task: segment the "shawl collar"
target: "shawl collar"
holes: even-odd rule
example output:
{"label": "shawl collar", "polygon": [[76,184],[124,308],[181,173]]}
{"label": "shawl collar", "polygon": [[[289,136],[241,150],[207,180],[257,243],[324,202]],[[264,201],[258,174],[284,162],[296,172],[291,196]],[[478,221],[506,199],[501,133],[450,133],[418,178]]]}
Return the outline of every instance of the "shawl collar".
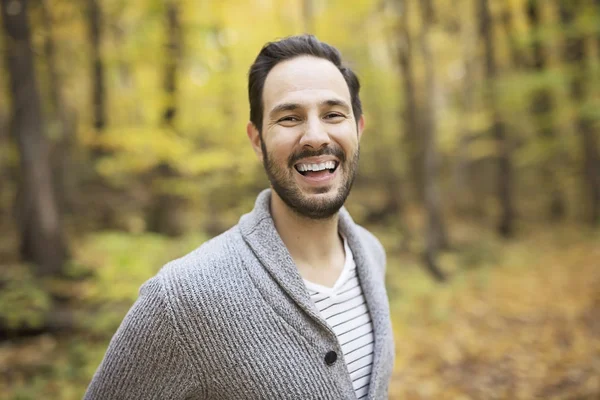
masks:
{"label": "shawl collar", "polygon": [[326,328],[330,330],[327,324],[321,317],[318,311],[312,302],[304,284],[303,280],[293,260],[275,227],[270,211],[270,203],[271,193],[269,188],[259,194],[252,212],[243,216],[240,221],[241,234],[263,266],[278,284],[294,301],[300,308]]}
{"label": "shawl collar", "polygon": [[[304,312],[317,321],[334,336],[334,332],[320,315],[317,308],[311,300],[300,274],[292,258],[276,230],[270,211],[271,189],[266,189],[259,194],[252,212],[243,216],[239,224],[242,236],[264,267],[277,283]],[[390,334],[389,329],[389,309],[387,297],[384,289],[383,266],[378,266],[373,254],[367,250],[363,235],[359,232],[359,228],[353,221],[346,209],[342,208],[339,213],[339,231],[346,238],[355,260],[360,281],[370,314],[372,319],[375,339],[374,360],[368,397],[372,399],[376,398],[379,386],[379,381],[386,351],[394,351],[387,347],[385,337]]]}

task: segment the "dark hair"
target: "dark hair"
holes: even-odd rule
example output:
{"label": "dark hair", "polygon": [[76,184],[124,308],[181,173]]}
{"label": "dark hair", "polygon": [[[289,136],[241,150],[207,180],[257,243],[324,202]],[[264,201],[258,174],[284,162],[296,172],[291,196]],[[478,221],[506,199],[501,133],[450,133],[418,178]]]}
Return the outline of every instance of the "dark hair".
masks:
{"label": "dark hair", "polygon": [[342,64],[341,56],[338,50],[332,46],[320,41],[313,35],[303,34],[305,35],[292,36],[273,42],[269,42],[263,47],[249,70],[249,78],[248,89],[250,108],[250,119],[260,132],[262,131],[263,107],[263,89],[266,78],[271,69],[280,62],[300,56],[307,55],[325,59],[334,64],[341,73],[347,84],[350,92],[353,112],[357,121],[362,115],[362,106],[359,96],[360,84],[358,78],[352,70]]}

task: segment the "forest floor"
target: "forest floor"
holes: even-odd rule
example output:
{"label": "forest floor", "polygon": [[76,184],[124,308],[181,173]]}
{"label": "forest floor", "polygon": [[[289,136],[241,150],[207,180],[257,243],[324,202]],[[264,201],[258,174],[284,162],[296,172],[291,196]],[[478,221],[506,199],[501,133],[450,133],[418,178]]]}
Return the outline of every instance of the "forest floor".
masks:
{"label": "forest floor", "polygon": [[[441,265],[451,278],[447,284],[437,284],[426,274],[416,258],[417,248],[402,249],[398,242],[399,233],[389,229],[374,229],[388,250],[388,290],[395,333],[396,363],[390,390],[390,399],[600,399],[600,234],[578,227],[539,227],[520,233],[518,241],[501,241],[493,235],[464,224],[452,231],[453,243],[459,250],[441,256]],[[0,398],[19,400],[39,399],[60,400],[80,399],[103,355],[109,340],[136,296],[140,284],[157,271],[163,263],[192,249],[206,238],[194,236],[173,240],[154,235],[105,232],[86,236],[77,241],[71,271],[75,276],[90,267],[96,275],[69,283],[53,282],[53,290],[68,294],[70,307],[77,309],[75,333],[47,334],[0,341]],[[0,308],[12,307],[16,319],[25,314],[14,304],[44,304],[37,297],[29,298],[38,290],[34,286],[25,293],[0,296]]]}
{"label": "forest floor", "polygon": [[[478,241],[465,244],[461,251],[443,256],[440,263],[452,274],[449,284],[436,284],[411,260],[393,255],[389,261],[388,270],[396,349],[396,363],[390,391],[390,399],[580,399],[600,399],[600,235],[596,232],[585,231],[581,226],[559,227],[549,225],[523,234],[517,241],[505,242],[484,233]],[[463,226],[463,237],[474,237],[468,226]]]}

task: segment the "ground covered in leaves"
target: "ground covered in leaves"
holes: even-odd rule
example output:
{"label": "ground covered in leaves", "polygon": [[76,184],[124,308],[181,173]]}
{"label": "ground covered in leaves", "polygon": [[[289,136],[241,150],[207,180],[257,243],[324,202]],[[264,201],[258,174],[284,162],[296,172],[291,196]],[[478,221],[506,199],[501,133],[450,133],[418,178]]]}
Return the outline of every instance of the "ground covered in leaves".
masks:
{"label": "ground covered in leaves", "polygon": [[[396,346],[396,363],[390,394],[390,399],[600,399],[600,238],[597,233],[584,232],[579,228],[557,228],[549,226],[546,230],[538,230],[515,242],[503,243],[493,239],[466,248],[460,256],[451,254],[441,261],[455,271],[449,284],[435,286],[416,266],[403,268],[402,260],[394,257],[388,267],[393,295],[392,307]],[[468,270],[464,270],[470,259],[475,261]]]}
{"label": "ground covered in leaves", "polygon": [[[398,232],[378,231],[388,251],[388,280],[396,343],[396,363],[390,390],[390,399],[600,399],[600,235],[577,227],[550,227],[522,233],[518,240],[503,243],[491,233],[473,232],[465,224],[463,232],[453,232],[456,250],[444,255],[440,261],[451,279],[445,284],[435,284],[413,257],[419,250],[398,245]],[[136,296],[140,284],[159,269],[163,263],[192,249],[205,238],[196,236],[172,241],[155,235],[135,235],[119,233],[99,233],[79,240],[72,269],[74,274],[86,269],[94,269],[95,275],[64,286],[54,281],[52,289],[67,292],[71,307],[76,310],[75,333],[56,335],[45,334],[26,338],[13,337],[0,342],[0,398],[25,400],[32,399],[80,399],[103,355],[109,340]],[[35,321],[35,310],[44,311],[44,290],[17,267],[4,268],[14,276],[22,273],[23,293],[15,289],[0,297],[3,316],[17,323],[24,318]]]}

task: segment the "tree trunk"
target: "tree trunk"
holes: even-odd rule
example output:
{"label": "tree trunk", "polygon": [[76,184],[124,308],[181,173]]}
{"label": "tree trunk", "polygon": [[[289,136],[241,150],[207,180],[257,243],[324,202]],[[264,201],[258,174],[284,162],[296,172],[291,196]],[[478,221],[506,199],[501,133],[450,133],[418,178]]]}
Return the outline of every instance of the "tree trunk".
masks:
{"label": "tree trunk", "polygon": [[[600,60],[600,31],[598,31],[598,33],[596,37],[597,47],[598,45],[597,54]],[[595,5],[597,18],[600,18],[600,0],[595,0]]]}
{"label": "tree trunk", "polygon": [[50,160],[54,177],[56,181],[56,186],[57,201],[61,210],[65,211],[71,208],[72,187],[69,183],[69,176],[73,173],[70,170],[70,155],[73,144],[74,129],[74,125],[68,115],[61,92],[62,80],[57,68],[56,57],[56,48],[53,31],[54,22],[51,12],[50,0],[41,0],[42,20],[45,32],[44,49],[44,53],[48,68],[49,95],[51,106],[52,122],[56,138],[53,142],[50,152]]}
{"label": "tree trunk", "polygon": [[5,37],[5,52],[10,81],[10,91],[14,110],[13,131],[18,143],[20,159],[20,174],[21,180],[19,201],[20,207],[18,215],[21,239],[20,251],[24,260],[35,264],[39,275],[58,275],[67,257],[67,248],[63,235],[61,220],[56,203],[51,173],[45,129],[36,79],[27,11],[27,0],[1,0],[3,22]]}
{"label": "tree trunk", "polygon": [[[52,114],[57,116],[59,120],[58,122],[62,123],[61,115],[62,107],[62,97],[60,93],[60,77],[57,70],[56,63],[56,47],[53,35],[53,27],[54,23],[50,8],[49,0],[41,0],[40,2],[42,14],[42,21],[44,29],[44,55],[46,59],[48,69],[49,93]],[[61,130],[65,127],[60,126]]]}
{"label": "tree trunk", "polygon": [[[169,130],[175,132],[175,118],[177,114],[177,88],[178,82],[177,78],[181,56],[181,45],[182,39],[179,4],[176,0],[169,0],[166,4],[166,22],[167,40],[165,60],[165,68],[164,89],[166,102],[162,116],[162,123]],[[153,172],[157,182],[167,183],[156,188],[158,192],[151,206],[147,220],[149,230],[171,236],[177,236],[183,233],[182,222],[179,216],[183,205],[183,199],[169,192],[168,181],[177,178],[177,172],[166,162],[162,162]]]}
{"label": "tree trunk", "polygon": [[444,275],[437,265],[437,254],[442,247],[447,247],[447,240],[442,215],[440,200],[439,189],[436,181],[438,176],[438,156],[436,146],[436,132],[437,128],[435,100],[436,82],[434,68],[434,61],[430,42],[429,31],[432,24],[432,7],[431,0],[421,0],[419,3],[421,8],[422,22],[420,46],[425,66],[426,97],[421,117],[424,146],[424,165],[423,169],[424,197],[427,215],[425,260],[427,268],[437,280],[442,281],[446,279]]}
{"label": "tree trunk", "polygon": [[[550,203],[548,211],[549,218],[553,221],[557,221],[564,218],[566,211],[566,207],[564,199],[556,172],[562,165],[560,156],[557,150],[557,135],[555,131],[552,118],[554,106],[551,91],[546,88],[541,88],[534,93],[530,108],[535,120],[540,138],[546,144],[546,148],[550,149],[547,158],[543,161],[542,170],[542,178],[545,183],[545,187],[550,191]],[[527,4],[527,14],[534,39],[532,44],[533,62],[532,68],[539,73],[543,73],[547,65],[547,58],[539,35],[541,30],[541,12],[539,0],[529,0]]]}
{"label": "tree trunk", "polygon": [[[117,56],[116,67],[118,79],[117,78],[119,92],[125,92],[128,97],[136,92],[134,76],[132,69],[132,62],[127,57],[128,50],[126,44],[127,37],[132,33],[131,28],[125,25],[124,19],[115,21],[109,25],[111,30],[111,39],[118,44],[115,52]],[[132,125],[142,125],[144,121],[143,113],[141,104],[136,103],[132,109],[124,110],[125,112],[121,114],[119,120]]]}
{"label": "tree trunk", "polygon": [[[461,47],[464,66],[464,73],[461,97],[462,112],[464,116],[461,120],[460,137],[456,153],[456,159],[454,169],[454,196],[458,213],[463,215],[476,214],[476,210],[481,207],[481,201],[475,201],[475,193],[473,185],[469,184],[471,175],[471,163],[469,159],[469,147],[471,142],[477,138],[476,134],[473,130],[470,120],[475,110],[475,83],[476,79],[475,62],[475,53],[477,41],[476,30],[471,19],[463,18],[460,24]],[[469,3],[463,1],[461,11],[464,15],[468,15],[471,10]]]}
{"label": "tree trunk", "polygon": [[505,35],[508,40],[508,47],[512,64],[516,69],[519,69],[525,67],[527,63],[524,55],[517,43],[515,34],[513,34],[514,28],[513,23],[513,19],[510,2],[505,2],[504,7],[502,11],[501,18],[502,26],[504,30]]}
{"label": "tree trunk", "polygon": [[403,143],[399,144],[406,148],[409,159],[409,173],[413,186],[413,191],[415,195],[415,200],[420,201],[424,200],[423,175],[423,153],[422,138],[419,131],[419,119],[413,66],[412,43],[409,27],[409,5],[412,0],[398,0],[398,4],[401,10],[401,20],[398,26],[399,49],[398,47],[399,62],[401,69],[401,78],[403,87],[404,101],[404,106],[402,114],[402,118],[404,125]]}
{"label": "tree trunk", "polygon": [[[103,24],[102,12],[98,0],[87,0],[89,25],[89,35],[91,46],[92,70],[92,96],[93,126],[98,132],[102,131],[106,126],[105,79],[105,73],[102,58],[101,45],[103,32],[102,28]],[[97,156],[103,152],[97,152]]]}
{"label": "tree trunk", "polygon": [[170,0],[166,2],[167,42],[166,49],[164,90],[166,97],[166,103],[163,115],[163,123],[170,128],[174,128],[174,122],[177,111],[176,103],[177,87],[177,77],[181,56],[181,28],[179,14],[179,6],[176,0]]}
{"label": "tree trunk", "polygon": [[489,109],[492,115],[493,125],[492,124],[493,136],[497,143],[498,174],[497,181],[497,192],[500,208],[500,216],[497,227],[499,233],[504,237],[510,237],[514,235],[513,181],[513,175],[510,154],[510,145],[502,119],[499,110],[495,86],[495,82],[497,74],[497,69],[494,51],[494,45],[492,20],[489,8],[488,0],[479,0],[479,12],[480,32],[484,40],[485,56],[485,74],[487,82],[487,93],[486,97]]}
{"label": "tree trunk", "polygon": [[572,75],[570,87],[572,99],[578,106],[576,128],[580,137],[583,157],[583,179],[584,193],[589,193],[589,218],[592,225],[600,224],[600,158],[597,138],[594,129],[594,120],[583,111],[583,106],[587,100],[589,94],[587,88],[589,76],[589,72],[586,66],[585,39],[581,33],[574,34],[575,13],[584,3],[580,0],[569,1],[559,0],[559,11],[564,30],[572,33],[565,40],[563,57]]}

